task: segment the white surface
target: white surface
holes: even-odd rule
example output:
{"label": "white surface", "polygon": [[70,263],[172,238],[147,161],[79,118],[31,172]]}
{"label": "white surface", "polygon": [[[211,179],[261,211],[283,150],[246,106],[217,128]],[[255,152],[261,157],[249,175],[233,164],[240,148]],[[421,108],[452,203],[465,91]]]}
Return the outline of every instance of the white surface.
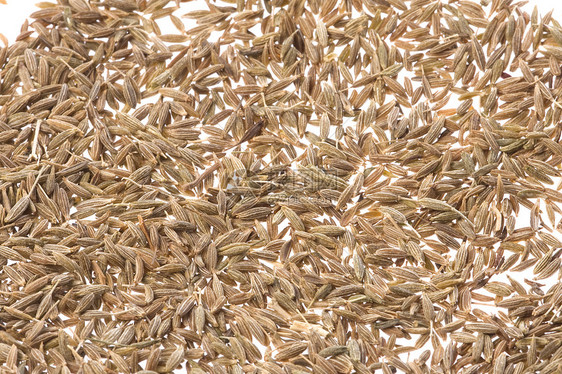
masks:
{"label": "white surface", "polygon": [[[38,0],[7,0],[9,4],[5,5],[0,4],[0,32],[8,39],[10,43],[14,42],[21,29],[21,26],[24,22],[27,16],[38,9],[34,5]],[[543,15],[554,9],[553,18],[558,20],[562,20],[562,7],[559,2],[561,0],[534,0],[528,2],[525,6],[526,11],[530,14],[536,4],[540,13],[538,14]],[[520,225],[527,226],[529,221],[529,217],[527,212],[522,212],[519,218]],[[533,277],[532,272],[523,272],[516,275],[517,279],[523,283],[523,278],[532,279]],[[484,310],[489,313],[494,313],[495,311],[492,305],[486,305],[484,306],[473,306]],[[186,10],[194,8],[196,1],[184,4]],[[505,281],[505,275],[494,277],[494,281]],[[418,355],[421,351],[421,350],[409,356],[410,361]],[[188,19],[182,18],[186,24],[186,28],[189,29]],[[557,281],[551,278],[546,283]],[[425,348],[431,349],[430,343]],[[487,293],[479,289],[479,293]],[[162,29],[163,34],[168,30]],[[172,34],[176,30],[170,30]],[[0,38],[0,45],[3,43]],[[412,344],[411,340],[408,344]]]}

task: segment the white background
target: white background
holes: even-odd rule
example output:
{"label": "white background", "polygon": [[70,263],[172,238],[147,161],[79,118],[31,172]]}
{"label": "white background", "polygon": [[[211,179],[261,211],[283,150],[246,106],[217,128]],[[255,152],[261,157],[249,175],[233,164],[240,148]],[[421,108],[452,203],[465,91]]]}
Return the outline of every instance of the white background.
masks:
{"label": "white background", "polygon": [[[4,35],[10,43],[13,43],[20,32],[22,26],[27,16],[39,9],[34,6],[39,0],[7,0],[8,4],[4,5],[0,4],[0,33]],[[554,8],[553,18],[562,23],[562,6],[559,0],[531,0],[523,7],[530,15],[534,6],[538,6],[539,15],[544,15]],[[532,279],[533,275],[526,272],[523,274],[519,273],[517,279],[525,278]],[[198,1],[183,4],[185,11],[190,10]],[[523,226],[526,226],[528,222],[528,215],[524,214],[518,218],[524,222]],[[182,19],[186,24],[188,30],[190,27],[188,19]],[[483,306],[481,308],[493,313],[493,310]],[[163,33],[167,33],[165,29],[161,29]],[[175,30],[170,30],[170,33],[175,33]],[[0,46],[4,43],[0,40]],[[562,236],[558,233],[558,237]],[[181,11],[177,14],[182,14]],[[553,234],[556,235],[555,231]],[[50,1],[55,2],[55,0]]]}

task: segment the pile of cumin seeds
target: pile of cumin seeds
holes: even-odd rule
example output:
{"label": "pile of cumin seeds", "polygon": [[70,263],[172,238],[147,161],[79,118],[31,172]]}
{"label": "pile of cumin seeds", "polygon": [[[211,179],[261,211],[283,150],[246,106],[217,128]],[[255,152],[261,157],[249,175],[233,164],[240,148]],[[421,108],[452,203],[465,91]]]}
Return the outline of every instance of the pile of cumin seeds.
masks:
{"label": "pile of cumin seeds", "polygon": [[399,373],[562,373],[561,189],[562,26],[548,14],[526,13],[518,2],[507,0],[458,1],[406,0],[254,0],[190,2],[165,0],[47,0],[30,15],[15,43],[0,49],[0,365],[5,373],[271,373],[278,374]]}

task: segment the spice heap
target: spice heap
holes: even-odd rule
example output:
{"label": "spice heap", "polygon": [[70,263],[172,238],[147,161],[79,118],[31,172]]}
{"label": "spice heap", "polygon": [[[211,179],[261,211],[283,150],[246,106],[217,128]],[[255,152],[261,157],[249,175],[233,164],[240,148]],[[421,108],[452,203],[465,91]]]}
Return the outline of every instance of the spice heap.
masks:
{"label": "spice heap", "polygon": [[242,373],[561,373],[562,347],[561,223],[560,194],[562,87],[561,81],[562,27],[548,15],[526,14],[515,1],[349,0],[241,0],[194,2],[155,0],[62,0],[40,3],[14,44],[0,50],[0,362],[7,373],[131,373],[135,372]]}

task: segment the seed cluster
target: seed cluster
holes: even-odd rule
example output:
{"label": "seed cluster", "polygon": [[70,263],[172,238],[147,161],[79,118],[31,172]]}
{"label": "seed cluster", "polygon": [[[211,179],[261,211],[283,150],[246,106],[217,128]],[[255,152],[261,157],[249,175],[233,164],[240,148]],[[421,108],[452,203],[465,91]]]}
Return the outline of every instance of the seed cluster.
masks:
{"label": "seed cluster", "polygon": [[[161,373],[185,370],[189,373],[337,374],[342,373],[562,373],[562,316],[560,188],[562,91],[562,27],[550,15],[528,14],[513,0],[450,1],[418,0],[217,0],[193,3],[181,0],[60,0],[40,3],[14,44],[0,48],[0,358],[3,373]],[[176,29],[173,34],[162,34],[163,24]]]}

